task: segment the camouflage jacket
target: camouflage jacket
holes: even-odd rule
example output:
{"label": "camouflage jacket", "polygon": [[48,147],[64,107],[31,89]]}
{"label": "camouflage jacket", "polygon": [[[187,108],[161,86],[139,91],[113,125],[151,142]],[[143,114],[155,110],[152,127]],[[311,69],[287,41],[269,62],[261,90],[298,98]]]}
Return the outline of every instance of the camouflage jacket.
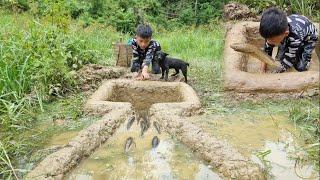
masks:
{"label": "camouflage jacket", "polygon": [[[318,34],[317,30],[315,26],[309,19],[304,16],[300,15],[295,15],[295,14],[287,17],[289,29],[289,34],[280,44],[279,48],[283,49],[283,54],[279,59],[284,68],[287,69],[291,67],[299,61],[304,61],[304,67],[306,70],[309,66],[311,60],[311,56],[312,52],[315,47],[315,44],[318,39]],[[274,46],[266,42],[264,48],[265,52],[271,56]],[[299,57],[295,57],[299,54],[297,53],[300,52]]]}
{"label": "camouflage jacket", "polygon": [[151,40],[147,48],[143,50],[143,49],[140,48],[136,40],[137,39],[133,39],[131,43],[133,51],[133,61],[143,61],[142,66],[142,67],[145,65],[149,66],[152,61],[154,57],[155,52],[161,50],[161,46],[160,45],[157,41],[153,40]]}

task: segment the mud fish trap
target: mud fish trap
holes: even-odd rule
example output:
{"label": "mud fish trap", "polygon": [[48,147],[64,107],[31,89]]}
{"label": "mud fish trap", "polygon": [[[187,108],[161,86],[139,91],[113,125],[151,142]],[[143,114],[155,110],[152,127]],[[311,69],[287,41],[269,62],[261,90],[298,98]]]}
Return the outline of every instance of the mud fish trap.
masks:
{"label": "mud fish trap", "polygon": [[131,45],[124,43],[123,42],[122,38],[120,38],[120,42],[114,43],[113,44],[113,48],[116,59],[116,66],[126,67],[130,67],[131,65],[131,60],[133,55],[132,54],[132,49]]}

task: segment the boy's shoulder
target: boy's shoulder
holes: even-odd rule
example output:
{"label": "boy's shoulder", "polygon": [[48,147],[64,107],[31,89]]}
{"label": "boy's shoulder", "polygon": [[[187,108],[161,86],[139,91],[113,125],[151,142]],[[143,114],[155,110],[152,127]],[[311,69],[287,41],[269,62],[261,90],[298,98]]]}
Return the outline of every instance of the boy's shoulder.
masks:
{"label": "boy's shoulder", "polygon": [[309,25],[311,22],[308,18],[302,15],[294,14],[287,16],[288,23],[291,24],[300,26],[303,25]]}
{"label": "boy's shoulder", "polygon": [[153,39],[151,39],[150,44],[151,44],[155,47],[159,47],[160,45],[161,44],[157,41]]}
{"label": "boy's shoulder", "polygon": [[316,31],[314,24],[306,17],[302,15],[295,14],[291,14],[293,15],[287,16],[288,23],[289,25],[289,29],[290,33],[289,36],[295,36],[295,39],[305,40],[307,36],[309,36],[316,33],[315,31]]}

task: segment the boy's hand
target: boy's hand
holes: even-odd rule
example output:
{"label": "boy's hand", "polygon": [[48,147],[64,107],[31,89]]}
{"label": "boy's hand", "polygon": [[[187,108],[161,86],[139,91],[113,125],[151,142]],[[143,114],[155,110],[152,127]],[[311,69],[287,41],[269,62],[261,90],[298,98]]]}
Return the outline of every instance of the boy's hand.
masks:
{"label": "boy's hand", "polygon": [[275,68],[277,69],[273,72],[276,73],[282,73],[286,71],[287,70],[284,65],[279,66],[281,67]]}
{"label": "boy's hand", "polygon": [[151,78],[150,77],[149,73],[148,72],[148,66],[144,66],[142,70],[142,75],[141,73],[142,77],[142,80],[147,79]]}

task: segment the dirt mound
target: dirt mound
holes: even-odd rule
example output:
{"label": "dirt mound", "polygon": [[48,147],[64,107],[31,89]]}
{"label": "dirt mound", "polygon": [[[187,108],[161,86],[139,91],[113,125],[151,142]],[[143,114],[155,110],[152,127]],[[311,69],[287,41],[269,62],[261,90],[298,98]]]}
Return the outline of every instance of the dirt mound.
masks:
{"label": "dirt mound", "polygon": [[249,8],[249,7],[243,4],[242,4],[235,2],[230,2],[230,3],[225,5],[224,8],[223,13],[224,11],[224,17],[228,20],[250,20],[254,21],[258,20],[256,13],[252,12]]}
{"label": "dirt mound", "polygon": [[127,70],[126,68],[118,67],[108,67],[100,65],[94,64],[88,64],[83,67],[79,70],[77,72],[76,76],[77,82],[81,90],[85,90],[86,91],[92,89],[96,89],[100,84],[103,79],[109,79],[118,78],[125,74]]}
{"label": "dirt mound", "polygon": [[301,90],[301,92],[296,92],[276,93],[265,93],[257,92],[243,93],[231,91],[228,91],[224,92],[223,97],[227,102],[233,102],[237,103],[240,101],[248,101],[258,102],[269,99],[282,101],[283,100],[293,99],[310,98],[319,98],[319,89],[315,88],[316,89]]}

